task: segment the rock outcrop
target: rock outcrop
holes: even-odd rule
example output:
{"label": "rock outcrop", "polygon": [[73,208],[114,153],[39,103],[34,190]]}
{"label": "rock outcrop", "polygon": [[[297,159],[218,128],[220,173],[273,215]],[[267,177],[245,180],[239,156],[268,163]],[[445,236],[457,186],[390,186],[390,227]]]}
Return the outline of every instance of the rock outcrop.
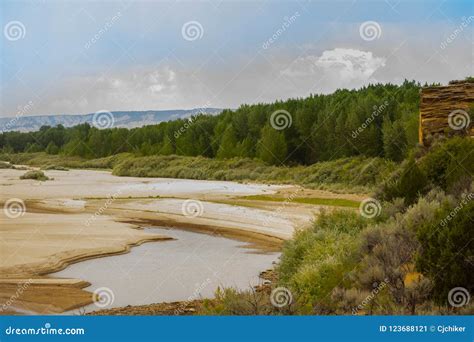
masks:
{"label": "rock outcrop", "polygon": [[444,137],[448,137],[457,134],[474,136],[474,127],[471,113],[474,106],[474,82],[470,81],[454,81],[446,86],[426,87],[421,90],[419,138],[421,144],[428,146],[437,138]]}

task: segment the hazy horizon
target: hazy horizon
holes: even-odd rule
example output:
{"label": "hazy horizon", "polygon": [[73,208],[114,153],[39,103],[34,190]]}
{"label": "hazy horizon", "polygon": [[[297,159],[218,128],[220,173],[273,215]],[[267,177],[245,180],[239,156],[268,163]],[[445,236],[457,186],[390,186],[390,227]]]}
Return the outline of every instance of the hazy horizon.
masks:
{"label": "hazy horizon", "polygon": [[3,28],[1,63],[2,88],[0,117],[51,115],[80,115],[94,113],[101,110],[120,111],[170,110],[208,107],[217,108],[236,108],[243,104],[251,104],[332,92],[339,88],[357,88],[373,83],[401,83],[405,79],[426,83],[444,83],[474,74],[470,39],[474,17],[473,4],[468,1],[431,1],[374,2],[370,1],[340,1],[336,7],[329,1],[310,2],[306,1],[269,3],[265,2],[121,2],[66,3],[25,1],[21,2],[6,1],[2,3],[1,23]]}

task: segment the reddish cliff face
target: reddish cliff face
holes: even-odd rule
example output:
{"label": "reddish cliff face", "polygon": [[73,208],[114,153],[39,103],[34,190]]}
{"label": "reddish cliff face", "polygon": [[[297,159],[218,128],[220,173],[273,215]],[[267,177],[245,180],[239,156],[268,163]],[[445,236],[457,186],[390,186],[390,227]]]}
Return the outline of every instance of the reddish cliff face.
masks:
{"label": "reddish cliff face", "polygon": [[446,86],[431,87],[423,88],[421,92],[419,137],[420,143],[426,146],[430,145],[434,139],[441,137],[448,137],[457,134],[469,135],[474,138],[474,124],[469,112],[474,106],[474,82],[462,81],[454,81]]}

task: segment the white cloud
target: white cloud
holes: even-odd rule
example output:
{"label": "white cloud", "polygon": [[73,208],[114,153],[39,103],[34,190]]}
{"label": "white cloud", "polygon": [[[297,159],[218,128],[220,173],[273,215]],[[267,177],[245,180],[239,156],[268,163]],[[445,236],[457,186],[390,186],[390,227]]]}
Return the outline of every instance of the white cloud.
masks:
{"label": "white cloud", "polygon": [[286,69],[282,71],[285,76],[296,79],[317,77],[327,83],[332,84],[336,84],[340,87],[356,87],[373,80],[372,77],[375,72],[385,66],[386,59],[382,57],[377,57],[371,52],[345,48],[336,48],[332,50],[326,50],[319,56],[312,55],[298,58]]}

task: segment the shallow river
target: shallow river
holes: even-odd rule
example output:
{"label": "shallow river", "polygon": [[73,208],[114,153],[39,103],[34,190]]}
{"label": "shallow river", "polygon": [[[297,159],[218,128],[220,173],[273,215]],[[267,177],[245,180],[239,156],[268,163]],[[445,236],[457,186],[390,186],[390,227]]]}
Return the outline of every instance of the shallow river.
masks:
{"label": "shallow river", "polygon": [[133,248],[126,254],[88,260],[71,265],[61,271],[50,275],[54,277],[77,278],[85,280],[93,284],[87,290],[93,291],[99,289],[103,302],[92,304],[85,308],[86,312],[106,308],[174,301],[214,297],[214,293],[218,286],[235,287],[241,289],[246,289],[261,282],[257,274],[271,267],[273,262],[278,259],[279,253],[264,253],[246,247],[245,243],[230,239],[176,229],[148,228],[148,232],[161,234],[177,239],[169,241],[148,242]]}

